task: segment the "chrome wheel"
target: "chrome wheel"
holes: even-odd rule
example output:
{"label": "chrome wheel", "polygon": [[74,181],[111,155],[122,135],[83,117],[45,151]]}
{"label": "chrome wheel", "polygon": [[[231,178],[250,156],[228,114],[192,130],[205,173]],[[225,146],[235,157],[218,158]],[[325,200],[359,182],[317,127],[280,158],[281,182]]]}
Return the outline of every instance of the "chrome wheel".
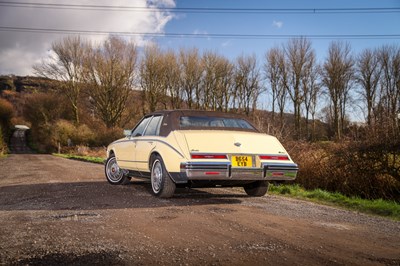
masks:
{"label": "chrome wheel", "polygon": [[120,183],[124,176],[123,171],[122,172],[118,165],[115,157],[112,157],[108,159],[106,166],[106,176],[109,182],[112,183]]}
{"label": "chrome wheel", "polygon": [[153,164],[151,172],[151,182],[153,191],[155,194],[159,194],[161,190],[162,186],[163,178],[163,168],[161,163],[158,159],[154,161]]}
{"label": "chrome wheel", "polygon": [[167,198],[172,197],[175,191],[176,187],[175,183],[173,181],[170,177],[166,169],[162,159],[159,155],[153,155],[152,157],[151,170],[150,168],[151,175],[151,179],[152,191],[155,196],[163,198]]}

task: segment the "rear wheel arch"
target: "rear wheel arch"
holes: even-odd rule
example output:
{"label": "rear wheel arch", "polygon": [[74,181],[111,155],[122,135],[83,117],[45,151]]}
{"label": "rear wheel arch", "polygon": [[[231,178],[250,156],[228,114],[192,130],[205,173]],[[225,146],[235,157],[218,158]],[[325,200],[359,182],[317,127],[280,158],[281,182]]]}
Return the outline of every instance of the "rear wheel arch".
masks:
{"label": "rear wheel arch", "polygon": [[157,151],[153,151],[150,156],[148,162],[148,166],[150,171],[151,171],[153,162],[157,156],[161,157],[162,159],[162,157]]}
{"label": "rear wheel arch", "polygon": [[116,155],[113,149],[111,149],[108,153],[108,158],[113,156],[116,157]]}

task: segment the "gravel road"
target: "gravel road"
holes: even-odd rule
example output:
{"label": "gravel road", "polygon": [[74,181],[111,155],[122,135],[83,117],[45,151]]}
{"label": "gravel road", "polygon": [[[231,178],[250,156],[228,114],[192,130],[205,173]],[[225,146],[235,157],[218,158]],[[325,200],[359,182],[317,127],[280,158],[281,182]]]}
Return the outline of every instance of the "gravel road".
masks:
{"label": "gravel road", "polygon": [[88,265],[302,265],[400,265],[400,222],[297,200],[268,195],[260,198],[249,198],[240,189],[206,189],[196,190],[182,189],[177,191],[176,196],[170,199],[159,199],[151,196],[149,182],[137,180],[126,186],[112,186],[106,182],[101,165],[68,160],[49,155],[15,154],[0,160],[0,264],[7,265]]}

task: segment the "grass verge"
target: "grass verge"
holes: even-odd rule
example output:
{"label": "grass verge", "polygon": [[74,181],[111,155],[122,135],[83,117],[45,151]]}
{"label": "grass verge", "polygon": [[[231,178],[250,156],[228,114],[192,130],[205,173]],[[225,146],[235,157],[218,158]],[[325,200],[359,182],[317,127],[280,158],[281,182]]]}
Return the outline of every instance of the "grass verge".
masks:
{"label": "grass verge", "polygon": [[270,194],[281,195],[295,198],[308,200],[333,206],[338,206],[353,210],[376,215],[388,217],[400,221],[400,204],[393,201],[381,200],[383,199],[371,200],[363,199],[356,197],[348,197],[336,192],[334,193],[325,191],[320,189],[310,190],[306,190],[298,185],[271,185],[269,191]]}
{"label": "grass verge", "polygon": [[100,164],[103,164],[104,162],[104,158],[99,157],[83,156],[69,154],[65,154],[53,153],[54,156],[56,156],[64,158],[76,160],[88,162]]}

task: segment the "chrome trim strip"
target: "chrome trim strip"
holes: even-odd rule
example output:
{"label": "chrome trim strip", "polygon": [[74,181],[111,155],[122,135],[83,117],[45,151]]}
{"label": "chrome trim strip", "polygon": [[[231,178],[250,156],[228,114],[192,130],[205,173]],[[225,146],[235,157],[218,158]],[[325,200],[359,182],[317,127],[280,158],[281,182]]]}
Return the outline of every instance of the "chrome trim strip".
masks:
{"label": "chrome trim strip", "polygon": [[[282,163],[263,163],[261,168],[252,167],[250,168],[246,168],[232,167],[230,163],[212,162],[189,162],[181,164],[181,173],[185,173],[189,180],[265,180],[293,180],[297,177],[298,168],[297,164],[292,163],[288,164]],[[206,174],[206,172],[216,172],[212,174]]]}
{"label": "chrome trim strip", "polygon": [[116,143],[128,142],[133,141],[131,142],[144,141],[153,141],[162,143],[169,147],[183,158],[184,158],[184,155],[179,151],[167,142],[162,140],[156,139],[139,139],[137,139],[141,137],[135,137],[135,139],[120,140],[115,142]]}

